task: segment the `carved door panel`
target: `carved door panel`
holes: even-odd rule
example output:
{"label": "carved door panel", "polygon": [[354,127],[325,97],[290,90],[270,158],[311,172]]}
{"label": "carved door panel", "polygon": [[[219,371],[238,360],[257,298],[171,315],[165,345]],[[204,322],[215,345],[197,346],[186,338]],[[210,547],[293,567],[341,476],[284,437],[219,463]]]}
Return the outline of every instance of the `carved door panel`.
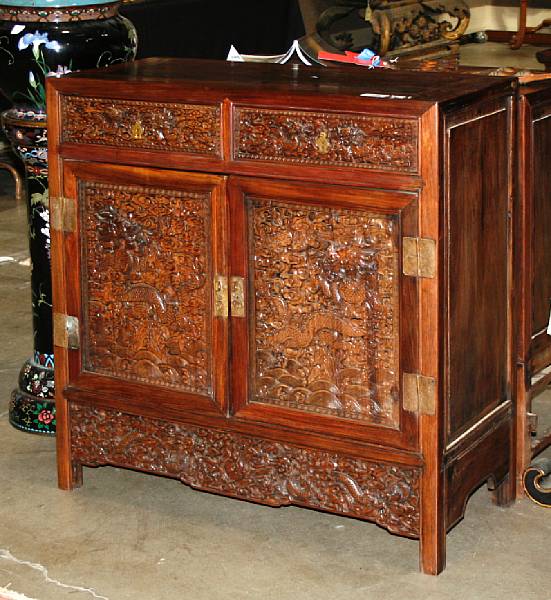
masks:
{"label": "carved door panel", "polygon": [[401,275],[401,236],[416,236],[417,219],[417,194],[292,183],[279,183],[250,179],[232,179],[230,186],[232,241],[230,289],[232,340],[232,411],[239,418],[276,423],[301,429],[337,434],[412,448],[417,442],[417,416],[402,409],[401,390],[401,371],[415,371],[417,356],[417,279]]}
{"label": "carved door panel", "polygon": [[95,393],[113,394],[114,387],[126,398],[125,407],[132,403],[168,414],[184,410],[225,411],[227,372],[227,316],[214,300],[216,283],[227,275],[225,177],[125,167],[66,162],[64,169],[65,202],[76,202],[78,213],[74,252],[69,253],[66,275],[80,291],[71,295],[72,305],[68,306],[69,314],[78,316],[81,328],[79,358],[71,363],[70,385],[90,389]]}

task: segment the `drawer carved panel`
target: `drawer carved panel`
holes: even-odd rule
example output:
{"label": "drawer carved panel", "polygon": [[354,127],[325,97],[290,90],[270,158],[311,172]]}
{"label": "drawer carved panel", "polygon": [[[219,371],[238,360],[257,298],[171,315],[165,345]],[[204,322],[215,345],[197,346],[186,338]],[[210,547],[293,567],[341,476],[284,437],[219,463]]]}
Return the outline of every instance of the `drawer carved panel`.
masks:
{"label": "drawer carved panel", "polygon": [[274,110],[255,108],[236,108],[234,115],[235,140],[233,153],[235,159],[278,161],[288,163],[301,163],[314,165],[337,166],[396,171],[414,173],[418,172],[418,123],[415,119],[293,111]]}
{"label": "drawer carved panel", "polygon": [[65,125],[63,131],[63,141],[80,144],[90,144],[184,152],[219,157],[221,153],[220,128],[220,106],[146,102],[140,101],[100,99],[96,98],[64,96],[62,102],[62,112]]}
{"label": "drawer carved panel", "polygon": [[250,276],[255,295],[251,300],[254,310],[251,329],[254,333],[251,382],[251,401],[275,404],[297,409],[397,427],[399,417],[399,316],[398,225],[396,217],[358,210],[266,200],[248,199]]}
{"label": "drawer carved panel", "polygon": [[115,410],[84,406],[71,402],[71,436],[74,462],[94,466],[112,464],[143,470],[177,478],[190,486],[277,506],[299,504],[374,521],[393,532],[416,538],[419,533],[419,469],[375,462],[316,449],[301,448],[284,443],[212,429],[181,425],[162,420],[130,415]]}
{"label": "drawer carved panel", "polygon": [[82,181],[78,189],[83,215],[83,287],[85,331],[84,368],[89,371],[130,380],[177,388],[186,391],[207,394],[211,393],[211,336],[210,323],[211,305],[210,290],[211,272],[209,244],[210,210],[210,194],[206,192],[190,192],[156,189],[138,186],[121,186]]}

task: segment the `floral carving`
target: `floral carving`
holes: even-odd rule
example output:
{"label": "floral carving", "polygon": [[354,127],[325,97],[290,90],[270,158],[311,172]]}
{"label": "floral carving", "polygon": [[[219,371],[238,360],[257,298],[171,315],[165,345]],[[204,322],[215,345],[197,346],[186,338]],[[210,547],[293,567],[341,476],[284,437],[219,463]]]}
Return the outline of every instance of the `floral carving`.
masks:
{"label": "floral carving", "polygon": [[72,143],[106,145],[176,151],[216,156],[221,155],[220,132],[220,106],[159,103],[125,100],[116,101],[97,98],[65,96],[62,100],[63,123],[63,141]]}
{"label": "floral carving", "polygon": [[210,225],[210,194],[206,192],[190,192],[158,189],[136,186],[120,186],[81,181],[79,192],[83,215],[83,296],[85,300],[85,368],[95,372],[207,394],[211,391],[210,287],[205,284],[211,279],[208,238]]}
{"label": "floral carving", "polygon": [[254,333],[253,366],[251,378],[252,400],[391,426],[397,426],[399,417],[398,346],[398,271],[397,226],[393,217],[362,210],[352,210],[251,199],[249,203],[249,221],[251,225],[250,255],[253,259],[250,267],[254,281]]}
{"label": "floral carving", "polygon": [[238,108],[234,115],[235,140],[234,145],[234,155],[235,159],[260,160],[274,160],[283,162],[341,166],[411,172],[418,172],[418,122],[412,119],[279,110]]}
{"label": "floral carving", "polygon": [[95,466],[109,464],[138,469],[177,478],[194,487],[276,506],[296,504],[375,521],[392,532],[416,538],[419,533],[419,469],[375,462],[317,449],[308,449],[231,432],[184,425],[71,403],[71,420],[72,458],[75,463]]}

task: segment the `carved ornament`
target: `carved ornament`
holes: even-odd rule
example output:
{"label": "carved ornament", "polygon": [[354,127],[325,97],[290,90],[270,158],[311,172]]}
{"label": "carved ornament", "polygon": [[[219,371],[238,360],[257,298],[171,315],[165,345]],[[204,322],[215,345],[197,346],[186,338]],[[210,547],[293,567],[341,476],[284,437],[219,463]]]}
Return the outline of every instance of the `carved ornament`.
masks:
{"label": "carved ornament", "polygon": [[275,506],[295,504],[373,521],[395,533],[411,537],[419,536],[419,469],[375,462],[322,450],[302,448],[288,444],[230,432],[184,425],[71,403],[71,438],[73,462],[93,466],[116,465],[174,477],[193,487]]}
{"label": "carved ornament", "polygon": [[467,29],[470,17],[469,7],[461,0],[429,0],[422,2],[411,0],[402,0],[395,2],[374,2],[370,19],[374,32],[379,35],[379,54],[384,55],[390,50],[394,51],[419,46],[440,40],[458,40]]}
{"label": "carved ornament", "polygon": [[325,10],[319,15],[316,25],[316,32],[327,46],[341,50],[352,50],[358,52],[367,47],[384,57],[390,50],[395,57],[408,49],[426,49],[430,55],[430,48],[436,44],[457,41],[465,32],[469,23],[470,13],[468,5],[462,0],[428,0],[421,2],[417,0],[339,0]]}
{"label": "carved ornament", "polygon": [[210,210],[210,193],[116,185],[82,181],[79,186],[79,204],[82,208],[84,328],[84,366],[87,371],[198,393],[211,394],[211,319]]}
{"label": "carved ornament", "polygon": [[253,365],[251,379],[252,401],[271,404],[395,427],[399,425],[399,311],[398,224],[394,215],[383,215],[369,211],[251,199],[249,205],[251,273],[254,279]]}

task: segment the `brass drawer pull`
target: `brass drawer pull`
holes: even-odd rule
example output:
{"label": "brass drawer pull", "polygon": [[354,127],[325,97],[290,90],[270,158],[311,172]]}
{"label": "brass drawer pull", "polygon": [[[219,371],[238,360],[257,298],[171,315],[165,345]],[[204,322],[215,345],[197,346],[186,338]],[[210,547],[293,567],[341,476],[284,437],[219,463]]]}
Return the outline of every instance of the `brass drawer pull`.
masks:
{"label": "brass drawer pull", "polygon": [[315,141],[315,146],[319,153],[323,154],[327,154],[329,151],[330,145],[327,132],[323,131],[320,132]]}
{"label": "brass drawer pull", "polygon": [[142,124],[140,120],[138,120],[132,125],[131,130],[131,134],[133,139],[139,140],[143,139],[144,135],[144,129]]}

